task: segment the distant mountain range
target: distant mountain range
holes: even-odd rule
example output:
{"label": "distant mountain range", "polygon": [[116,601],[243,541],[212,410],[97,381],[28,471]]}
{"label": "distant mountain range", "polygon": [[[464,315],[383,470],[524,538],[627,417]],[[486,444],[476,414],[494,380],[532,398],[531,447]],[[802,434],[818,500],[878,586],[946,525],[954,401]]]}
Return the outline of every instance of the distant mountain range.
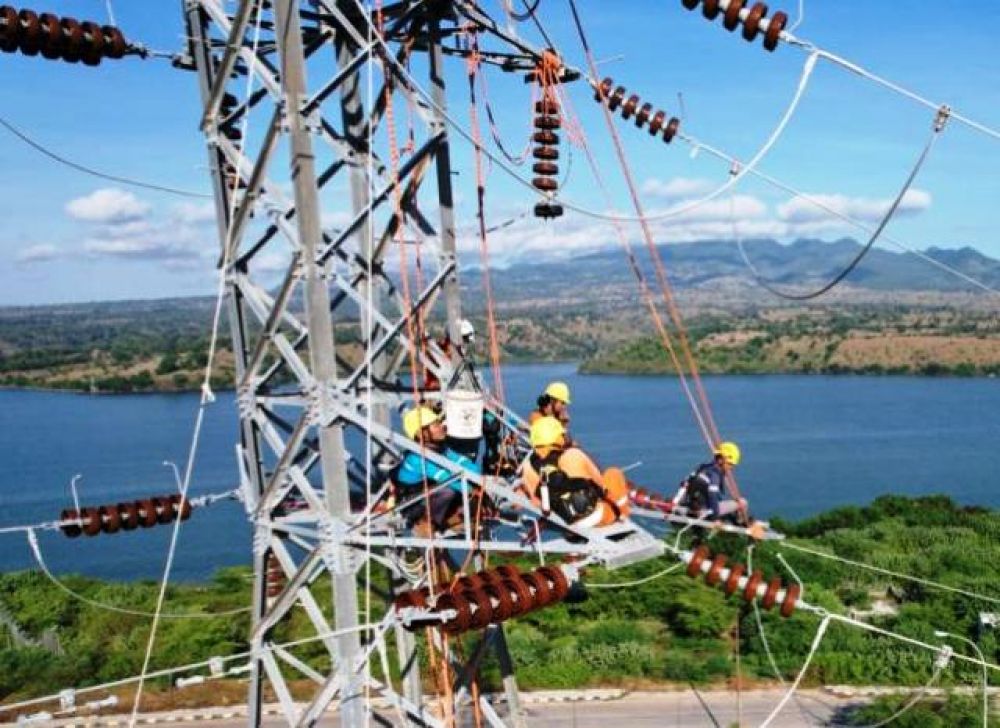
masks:
{"label": "distant mountain range", "polygon": [[[559,262],[519,263],[494,274],[499,300],[516,300],[532,293],[554,293],[558,288],[564,296],[568,285],[580,290],[602,290],[634,280],[621,248],[610,248]],[[849,238],[832,242],[810,239],[800,239],[788,245],[772,240],[754,240],[743,243],[747,255],[765,279],[779,286],[807,290],[835,277],[860,252],[861,244]],[[665,244],[658,246],[671,284],[678,289],[725,287],[749,288],[757,285],[733,241],[706,241],[694,243]],[[980,290],[959,277],[909,252],[897,252],[874,248],[845,280],[845,286],[883,292],[897,291],[976,292]],[[1000,262],[970,247],[953,249],[933,247],[921,253],[992,287],[1000,287]],[[640,265],[647,277],[654,274],[645,246],[635,246]],[[469,287],[475,288],[476,280],[465,277]]]}

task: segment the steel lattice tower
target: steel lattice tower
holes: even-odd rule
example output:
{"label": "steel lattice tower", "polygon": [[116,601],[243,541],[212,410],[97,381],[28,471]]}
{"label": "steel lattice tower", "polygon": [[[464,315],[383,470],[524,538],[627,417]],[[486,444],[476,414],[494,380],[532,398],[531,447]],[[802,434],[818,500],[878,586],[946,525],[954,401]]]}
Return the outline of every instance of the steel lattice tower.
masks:
{"label": "steel lattice tower", "polygon": [[[259,725],[265,684],[276,694],[289,724],[309,725],[339,698],[343,726],[363,725],[370,694],[385,698],[408,723],[442,724],[424,705],[413,635],[401,629],[390,608],[376,630],[360,630],[358,581],[373,561],[397,574],[403,547],[426,548],[430,540],[384,532],[366,536],[356,501],[370,498],[371,466],[416,446],[393,429],[391,412],[414,399],[401,370],[410,351],[444,383],[452,379],[454,360],[426,354],[413,338],[413,321],[441,300],[450,341],[459,341],[461,319],[444,60],[460,48],[444,42],[469,26],[496,39],[505,50],[483,58],[505,70],[529,73],[540,63],[541,53],[504,31],[474,5],[443,0],[411,0],[387,5],[377,14],[356,0],[240,0],[234,12],[221,0],[183,0],[191,65],[197,73],[204,109],[201,125],[207,140],[236,369],[240,425],[239,466],[254,531],[252,666],[249,697],[251,724]],[[272,631],[298,607],[325,647],[330,667],[321,673],[287,649],[269,649]],[[602,564],[622,564],[663,552],[660,544],[632,526],[614,542],[591,534],[583,538]],[[424,285],[404,298],[390,273],[392,253],[403,244],[434,254]],[[391,97],[406,105],[415,120],[411,150],[395,166],[385,149]],[[403,675],[400,692],[373,679],[367,665],[392,629]],[[514,724],[520,723],[516,686],[501,627],[492,625],[481,645],[497,647]],[[502,502],[518,500],[505,484],[475,477],[469,481]],[[302,710],[292,701],[291,678],[310,678],[316,684]],[[475,654],[465,668],[456,664],[459,693],[483,654]],[[549,550],[566,553],[583,550],[579,540],[551,542]],[[485,545],[487,550],[526,550],[516,540]],[[345,342],[344,322],[356,322],[359,341]],[[284,576],[276,589],[268,580],[277,564]],[[330,585],[333,598],[318,596]],[[274,280],[276,263],[284,273]],[[471,540],[456,547],[474,549]]]}

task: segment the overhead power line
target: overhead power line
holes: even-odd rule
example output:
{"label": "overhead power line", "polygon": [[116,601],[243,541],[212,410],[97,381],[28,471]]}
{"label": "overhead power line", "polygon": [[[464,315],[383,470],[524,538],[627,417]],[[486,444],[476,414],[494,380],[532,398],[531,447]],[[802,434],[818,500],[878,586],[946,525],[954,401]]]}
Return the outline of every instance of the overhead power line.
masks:
{"label": "overhead power line", "polygon": [[0,116],[0,124],[16,137],[42,154],[59,163],[88,175],[126,185],[185,197],[203,199],[210,199],[211,195],[159,184],[105,172],[84,165],[67,158],[45,146],[14,125],[5,118]]}

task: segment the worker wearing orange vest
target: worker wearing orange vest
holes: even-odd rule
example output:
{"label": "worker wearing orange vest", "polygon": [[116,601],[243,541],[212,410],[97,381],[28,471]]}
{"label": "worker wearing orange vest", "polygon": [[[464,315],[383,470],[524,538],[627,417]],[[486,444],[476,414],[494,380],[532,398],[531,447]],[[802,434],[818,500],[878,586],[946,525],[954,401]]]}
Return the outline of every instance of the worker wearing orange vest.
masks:
{"label": "worker wearing orange vest", "polygon": [[529,435],[533,452],[525,461],[522,468],[522,488],[531,500],[542,509],[544,515],[554,513],[570,524],[582,527],[608,526],[629,515],[629,486],[623,472],[617,468],[609,468],[603,473],[588,455],[577,447],[567,447],[565,426],[554,416],[540,416],[532,423]]}

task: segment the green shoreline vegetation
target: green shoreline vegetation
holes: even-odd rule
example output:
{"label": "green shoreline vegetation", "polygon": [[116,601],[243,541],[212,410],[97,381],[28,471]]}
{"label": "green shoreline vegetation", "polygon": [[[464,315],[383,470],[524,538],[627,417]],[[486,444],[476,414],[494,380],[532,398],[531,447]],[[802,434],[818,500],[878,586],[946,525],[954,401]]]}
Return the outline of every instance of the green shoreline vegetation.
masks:
{"label": "green shoreline vegetation", "polygon": [[[522,688],[561,688],[615,685],[639,689],[694,684],[718,684],[736,678],[735,654],[738,643],[744,680],[749,684],[775,681],[753,614],[744,603],[679,572],[622,589],[591,588],[585,602],[560,604],[507,623],[508,639]],[[772,525],[797,543],[894,571],[911,574],[981,594],[994,594],[1000,575],[1000,511],[960,506],[944,496],[913,498],[885,496],[864,507],[842,507],[796,523],[775,519]],[[18,646],[9,627],[0,627],[0,698],[7,702],[49,693],[67,685],[86,686],[139,673],[150,620],[98,610],[71,598],[36,571],[0,574],[0,613],[19,628],[20,638],[50,643]],[[975,639],[991,663],[1000,658],[1000,642],[994,632],[977,633],[978,615],[992,606],[968,597],[886,577],[765,542],[754,550],[754,566],[770,576],[785,574],[775,556],[780,550],[804,580],[807,601],[937,645],[936,629]],[[807,674],[806,685],[843,684],[922,686],[931,677],[935,655],[835,623],[830,629]],[[221,618],[164,620],[160,625],[152,668],[159,668],[238,653],[248,648],[249,616],[246,612]],[[250,577],[246,568],[222,569],[208,584],[172,584],[167,595],[167,611],[208,613],[236,609],[250,604]],[[791,680],[800,668],[818,624],[816,616],[800,612],[787,619],[764,612],[765,631],[782,677]],[[73,575],[66,583],[91,599],[131,609],[153,610],[158,586],[153,582],[113,583]],[[979,700],[955,696],[921,705],[903,725],[971,725],[976,723]],[[626,583],[659,573],[669,563],[661,559],[618,571],[588,570],[588,583]],[[977,686],[982,674],[978,667],[954,662],[941,676],[940,687]],[[271,639],[279,643],[311,634],[304,614],[299,610],[275,629]],[[745,564],[746,542],[723,534],[712,539],[711,547]],[[886,697],[859,711],[854,717],[866,723],[889,714],[898,700]],[[296,655],[319,668],[326,665],[325,649],[317,643],[296,648]],[[499,686],[498,665],[487,660],[480,675],[484,690]],[[157,694],[171,693],[167,682],[154,682]],[[329,595],[320,595],[319,604],[330,604]],[[204,699],[219,699],[215,687]],[[478,638],[469,634],[466,649]]]}
{"label": "green shoreline vegetation", "polygon": [[[703,310],[692,316],[687,329],[700,370],[708,374],[837,374],[943,376],[995,376],[1000,374],[1000,320],[989,310],[881,305],[832,310],[751,308],[732,311]],[[163,302],[153,302],[148,310],[131,318],[96,316],[83,323],[40,313],[21,319],[0,314],[0,388],[46,389],[101,393],[192,391],[200,386],[209,347],[202,313],[186,312],[179,302],[173,310]],[[503,358],[508,362],[580,361],[582,374],[673,374],[671,360],[639,311],[619,309],[541,312],[533,309],[504,312],[500,333]],[[235,368],[230,340],[223,335],[219,340],[212,382],[213,389],[232,388]],[[335,333],[348,361],[358,355],[360,343],[356,323],[339,322]],[[479,331],[485,331],[484,321],[472,317]],[[430,322],[429,330],[440,333],[441,324]],[[483,357],[486,344],[481,340],[476,354]]]}

